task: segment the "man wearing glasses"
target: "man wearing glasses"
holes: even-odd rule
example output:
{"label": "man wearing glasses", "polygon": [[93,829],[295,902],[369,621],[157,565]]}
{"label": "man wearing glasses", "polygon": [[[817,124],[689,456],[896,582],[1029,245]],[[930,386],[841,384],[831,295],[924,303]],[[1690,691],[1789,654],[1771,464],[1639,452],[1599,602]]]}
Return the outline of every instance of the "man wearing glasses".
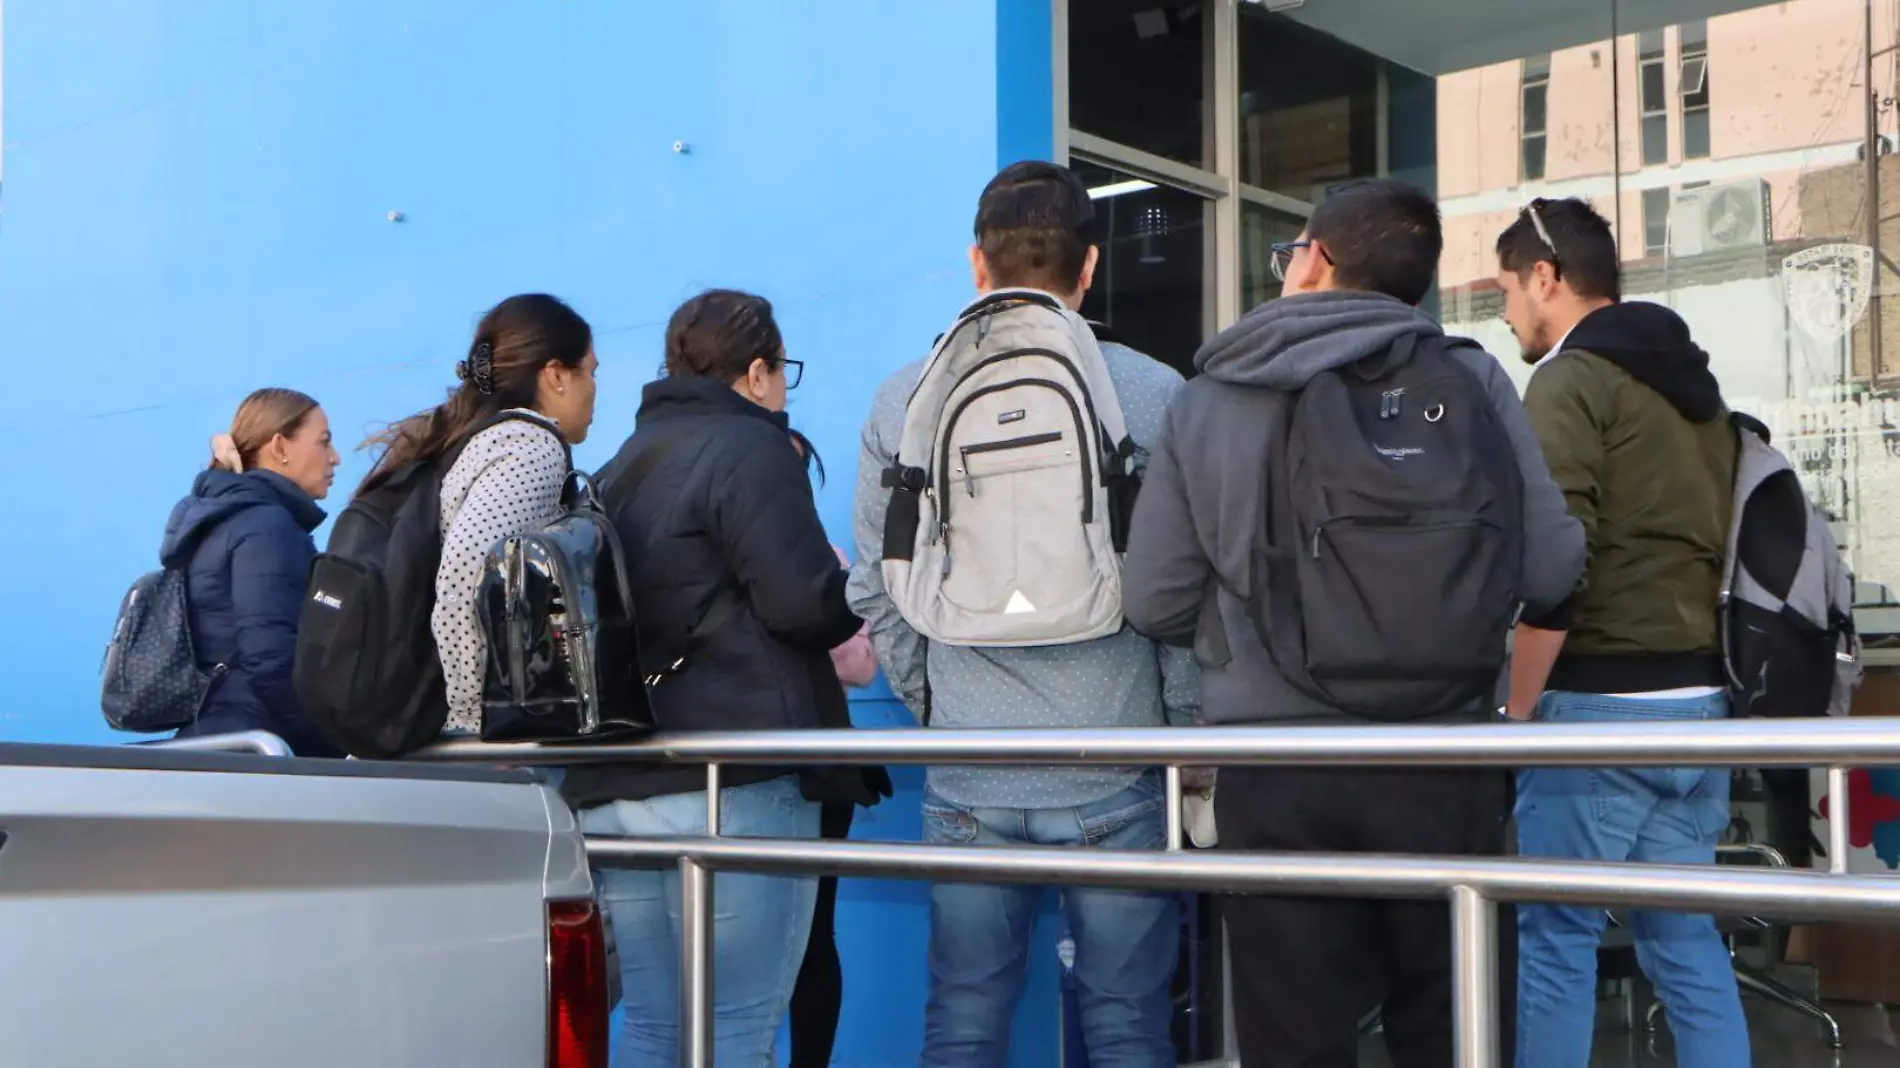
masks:
{"label": "man wearing glasses", "polygon": [[[1442,248],[1441,218],[1431,197],[1400,181],[1382,180],[1349,186],[1318,206],[1300,240],[1275,250],[1286,296],[1256,308],[1196,354],[1199,372],[1171,405],[1137,505],[1124,577],[1126,612],[1137,627],[1161,640],[1193,645],[1203,666],[1203,710],[1210,723],[1279,726],[1369,723],[1375,717],[1335,687],[1373,688],[1396,677],[1387,658],[1414,657],[1449,630],[1476,650],[1472,668],[1434,702],[1405,698],[1379,708],[1382,722],[1475,723],[1495,718],[1504,647],[1518,598],[1546,612],[1567,596],[1583,566],[1583,537],[1544,465],[1515,390],[1497,360],[1476,346],[1454,343],[1417,306],[1430,290]],[[1452,1062],[1450,920],[1443,903],[1237,896],[1224,899],[1241,1062],[1249,1068],[1330,1068],[1358,1064],[1357,1023],[1378,1008],[1395,1068],[1449,1068]],[[1214,795],[1220,848],[1247,851],[1367,852],[1494,856],[1505,853],[1510,776],[1496,770],[1224,767]],[[1291,522],[1295,456],[1351,462],[1362,480],[1327,487],[1351,494],[1389,471],[1498,472],[1511,497],[1491,515],[1495,527],[1521,536],[1521,553],[1417,553],[1394,546],[1346,592],[1299,577],[1390,534],[1405,523],[1381,525],[1355,542],[1335,535],[1339,528]],[[1306,604],[1324,613],[1358,600],[1386,605],[1396,636],[1359,624],[1331,628],[1322,639],[1364,664],[1315,685],[1308,659],[1275,651],[1285,631],[1307,626]],[[1506,593],[1477,627],[1443,626],[1440,605],[1459,596],[1471,574],[1502,575]],[[1316,407],[1345,389],[1360,403],[1351,413]],[[1302,608],[1283,614],[1276,603],[1289,586],[1301,589]],[[1503,916],[1507,977],[1513,941],[1508,909]],[[1408,393],[1392,376],[1430,375]],[[1480,427],[1468,439],[1433,429]],[[1437,530],[1465,529],[1447,518]]]}
{"label": "man wearing glasses", "polygon": [[[1496,241],[1505,316],[1535,372],[1524,401],[1552,474],[1588,535],[1589,561],[1584,580],[1556,612],[1526,613],[1518,632],[1508,713],[1515,719],[1557,722],[1687,722],[1727,717],[1729,708],[1716,619],[1738,450],[1717,382],[1682,318],[1659,304],[1621,301],[1618,253],[1609,223],[1582,200],[1534,200]],[[1517,817],[1522,854],[1570,859],[1710,864],[1730,818],[1728,769],[1538,769],[1520,772]],[[1639,962],[1659,990],[1683,1068],[1746,1068],[1751,1051],[1729,954],[1710,917],[1638,910],[1631,915]],[[1519,1068],[1583,1068],[1589,1063],[1595,1018],[1596,952],[1607,915],[1601,908],[1539,905],[1521,907]]]}

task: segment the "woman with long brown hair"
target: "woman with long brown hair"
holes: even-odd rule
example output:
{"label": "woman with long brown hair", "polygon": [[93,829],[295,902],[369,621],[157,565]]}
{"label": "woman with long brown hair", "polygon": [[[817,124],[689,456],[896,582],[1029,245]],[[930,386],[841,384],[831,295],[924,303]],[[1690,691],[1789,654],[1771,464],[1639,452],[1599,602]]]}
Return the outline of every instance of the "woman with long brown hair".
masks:
{"label": "woman with long brown hair", "polygon": [[301,756],[340,756],[301,716],[291,680],[298,621],[315,548],[311,533],[326,517],[317,502],[328,495],[340,457],[333,445],[327,415],[313,398],[290,389],[261,389],[247,397],[237,410],[229,432],[212,438],[213,462],[195,479],[192,492],[173,509],[161,549],[161,564],[186,573],[191,632],[200,668],[215,681],[196,722],[179,732],[181,736],[263,730],[280,735]]}
{"label": "woman with long brown hair", "polygon": [[440,520],[443,539],[431,624],[447,684],[449,710],[447,734],[479,733],[487,643],[476,618],[474,599],[483,561],[497,540],[527,531],[555,517],[570,468],[570,447],[585,440],[594,415],[596,358],[590,324],[564,302],[547,294],[523,294],[503,300],[482,318],[457,373],[460,383],[442,405],[398,423],[375,441],[387,446],[363,487],[366,492],[411,461],[435,461],[461,449],[442,479]]}

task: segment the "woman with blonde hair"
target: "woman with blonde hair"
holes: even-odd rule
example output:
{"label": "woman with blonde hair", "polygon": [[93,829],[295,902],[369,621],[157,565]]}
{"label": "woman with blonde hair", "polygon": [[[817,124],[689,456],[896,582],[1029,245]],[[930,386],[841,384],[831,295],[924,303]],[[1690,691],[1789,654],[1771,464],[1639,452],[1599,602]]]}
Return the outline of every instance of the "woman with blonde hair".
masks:
{"label": "woman with blonde hair", "polygon": [[301,756],[341,756],[301,715],[291,680],[297,627],[315,547],[311,533],[326,517],[317,502],[328,495],[340,457],[333,445],[328,418],[315,399],[294,390],[271,388],[252,393],[239,407],[228,432],[213,437],[211,467],[196,477],[191,494],[174,506],[160,552],[162,565],[185,572],[192,635],[200,666],[214,681],[196,722],[178,733],[182,736],[262,730],[279,735]]}

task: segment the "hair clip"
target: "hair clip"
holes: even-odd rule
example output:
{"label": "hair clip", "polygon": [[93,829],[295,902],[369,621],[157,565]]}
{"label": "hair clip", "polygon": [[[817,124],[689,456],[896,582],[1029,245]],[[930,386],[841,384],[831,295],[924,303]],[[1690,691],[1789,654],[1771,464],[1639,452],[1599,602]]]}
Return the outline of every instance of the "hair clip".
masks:
{"label": "hair clip", "polygon": [[488,342],[484,341],[477,344],[467,360],[458,362],[456,372],[459,379],[472,385],[478,393],[486,396],[494,394],[493,369],[493,348]]}

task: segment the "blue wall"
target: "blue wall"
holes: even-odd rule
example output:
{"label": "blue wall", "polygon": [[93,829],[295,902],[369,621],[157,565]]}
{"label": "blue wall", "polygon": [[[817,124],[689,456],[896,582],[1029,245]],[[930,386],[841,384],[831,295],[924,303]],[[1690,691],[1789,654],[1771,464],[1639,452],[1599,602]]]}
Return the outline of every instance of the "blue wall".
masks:
{"label": "blue wall", "polygon": [[[603,463],[631,427],[639,387],[658,365],[662,323],[680,299],[709,284],[755,288],[777,302],[792,354],[810,364],[791,413],[833,465],[820,506],[837,539],[846,544],[858,426],[878,380],[920,352],[969,293],[965,254],[975,195],[999,162],[1049,152],[1049,0],[578,0],[502,3],[497,0],[6,0],[4,209],[0,213],[0,345],[11,386],[0,422],[0,479],[14,516],[0,526],[0,739],[116,742],[97,716],[96,673],[112,614],[128,582],[153,565],[161,526],[243,394],[266,384],[299,387],[319,397],[345,441],[438,400],[480,311],[508,293],[538,288],[568,297],[597,327],[601,409],[580,463]],[[915,884],[847,883],[839,924],[850,992],[838,1063],[880,1067],[916,1060],[924,993],[925,889]],[[1025,1006],[1015,1063],[1053,1064],[1053,984],[1045,970]],[[859,819],[861,835],[915,837],[918,776],[910,772],[897,799]],[[863,724],[897,723],[902,712],[878,692],[856,706]],[[350,453],[338,485],[354,485],[366,458]]]}

